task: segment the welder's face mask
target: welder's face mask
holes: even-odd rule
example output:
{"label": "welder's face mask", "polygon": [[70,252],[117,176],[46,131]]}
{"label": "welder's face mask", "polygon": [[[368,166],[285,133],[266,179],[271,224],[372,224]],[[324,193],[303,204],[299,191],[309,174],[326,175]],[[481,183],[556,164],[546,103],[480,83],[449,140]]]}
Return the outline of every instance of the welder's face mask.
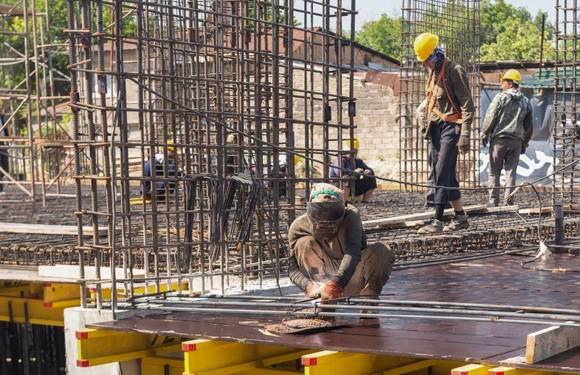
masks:
{"label": "welder's face mask", "polygon": [[329,201],[325,202],[309,202],[307,205],[307,214],[312,224],[312,229],[314,237],[319,240],[329,239],[334,237],[338,232],[340,224],[344,216],[345,210],[344,202],[340,201]]}

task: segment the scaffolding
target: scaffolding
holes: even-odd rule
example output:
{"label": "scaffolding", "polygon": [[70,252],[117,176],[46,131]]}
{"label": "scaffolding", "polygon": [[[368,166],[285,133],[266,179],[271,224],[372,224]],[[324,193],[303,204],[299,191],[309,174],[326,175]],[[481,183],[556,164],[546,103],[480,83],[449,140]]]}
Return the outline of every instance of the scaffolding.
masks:
{"label": "scaffolding", "polygon": [[[185,294],[217,290],[226,294],[230,288],[246,288],[249,282],[260,288],[268,279],[277,280],[287,254],[285,232],[308,196],[312,182],[329,181],[331,164],[343,151],[343,140],[353,140],[356,106],[353,95],[355,3],[338,0],[308,1],[279,0],[263,1],[118,1],[114,2],[70,0],[68,9],[73,123],[75,142],[75,166],[81,278],[96,283],[96,306],[116,308],[117,304],[132,305],[136,290],[145,286],[155,294],[176,284]],[[83,236],[82,225],[93,225],[92,240]],[[112,299],[105,301],[102,291],[105,286],[112,289]],[[95,267],[91,277],[85,270],[89,264]],[[89,205],[81,198],[87,193],[91,197]]]}
{"label": "scaffolding", "polygon": [[70,77],[55,62],[55,58],[61,58],[66,45],[53,36],[50,20],[48,1],[22,0],[12,5],[0,4],[0,35],[3,44],[0,50],[0,77],[1,81],[0,94],[0,183],[4,187],[12,185],[21,190],[34,204],[38,199],[46,206],[46,198],[50,196],[74,198],[73,194],[67,194],[62,191],[65,180],[71,176],[72,154],[72,136],[66,122],[62,104],[69,100],[68,95],[58,94],[67,87]]}
{"label": "scaffolding", "polygon": [[480,21],[479,0],[462,0],[458,1],[436,0],[402,0],[402,54],[400,76],[399,117],[400,141],[400,179],[408,185],[401,185],[406,190],[414,191],[424,189],[410,184],[425,184],[430,178],[429,145],[421,132],[421,121],[415,112],[425,97],[426,81],[427,76],[425,70],[416,59],[413,44],[416,37],[421,33],[430,32],[439,36],[441,45],[449,59],[461,65],[467,72],[475,108],[475,112],[472,127],[470,151],[458,159],[458,179],[463,186],[474,187],[479,185],[479,103],[480,93],[479,70]]}

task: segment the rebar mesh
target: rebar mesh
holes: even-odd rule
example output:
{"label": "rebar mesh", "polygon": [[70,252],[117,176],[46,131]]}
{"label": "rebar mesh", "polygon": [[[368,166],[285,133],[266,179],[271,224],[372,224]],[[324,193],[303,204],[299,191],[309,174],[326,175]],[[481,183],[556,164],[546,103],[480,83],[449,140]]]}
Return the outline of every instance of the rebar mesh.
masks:
{"label": "rebar mesh", "polygon": [[[278,277],[286,251],[284,233],[295,216],[296,202],[301,203],[313,182],[329,179],[329,164],[342,152],[342,139],[352,139],[356,109],[353,97],[353,70],[354,4],[339,0],[307,1],[280,0],[264,1],[129,1],[117,2],[69,0],[69,23],[73,118],[76,140],[76,165],[79,227],[92,224],[96,234],[87,242],[80,233],[78,247],[83,270],[86,257],[95,266],[97,283],[109,282],[114,293],[122,287],[124,299],[133,297],[137,285],[148,284],[158,293],[164,285],[187,280],[190,293],[217,289],[225,293],[230,286],[243,287],[249,279],[261,286],[265,277]],[[103,268],[120,267],[119,273],[109,271],[110,279],[104,276]],[[149,160],[157,171],[147,175],[145,166]],[[149,198],[143,191],[148,184],[156,188]],[[86,193],[92,197],[88,207],[81,198]],[[102,298],[97,292],[97,306],[102,307]]]}
{"label": "rebar mesh", "polygon": [[[578,148],[580,136],[580,123],[578,117],[578,110],[579,94],[577,81],[579,76],[580,60],[578,45],[580,38],[579,28],[580,24],[578,17],[580,10],[577,1],[567,0],[556,0],[556,59],[554,81],[553,127],[554,165],[567,165],[573,163],[577,158],[579,154]],[[554,192],[554,203],[561,203],[573,205],[578,203],[577,185],[580,168],[577,162],[569,168],[563,169],[558,172],[553,180]]]}
{"label": "rebar mesh", "polygon": [[[402,0],[402,53],[400,77],[399,117],[400,137],[400,179],[407,183],[423,184],[428,180],[430,171],[429,154],[429,145],[421,132],[421,125],[416,110],[425,97],[426,81],[427,76],[425,70],[416,59],[413,45],[416,37],[421,33],[430,32],[439,36],[441,45],[449,59],[461,65],[467,72],[475,108],[471,137],[471,150],[458,159],[458,179],[463,186],[475,187],[479,185],[479,102],[480,92],[478,55],[480,41],[479,0],[462,0],[458,1],[438,0]],[[412,185],[402,185],[405,190],[423,190]]]}

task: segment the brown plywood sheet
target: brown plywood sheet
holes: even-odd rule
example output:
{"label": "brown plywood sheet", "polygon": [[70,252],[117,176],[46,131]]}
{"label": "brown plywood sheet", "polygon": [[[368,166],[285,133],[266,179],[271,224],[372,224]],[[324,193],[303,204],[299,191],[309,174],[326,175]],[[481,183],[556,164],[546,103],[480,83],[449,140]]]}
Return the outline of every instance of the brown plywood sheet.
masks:
{"label": "brown plywood sheet", "polygon": [[[402,319],[374,319],[349,322],[349,326],[307,335],[267,335],[262,332],[264,325],[280,323],[284,318],[257,316],[216,315],[182,312],[94,324],[92,327],[180,336],[188,338],[205,338],[286,345],[308,348],[343,351],[482,362],[500,364],[523,355],[528,334],[548,327],[548,325],[448,320]],[[546,262],[534,264],[536,270],[522,268],[519,263],[526,258],[509,256],[399,271],[394,273],[383,291],[386,299],[440,301],[549,307],[580,309],[580,271],[580,256],[553,256]],[[580,352],[573,350],[532,366],[539,369],[580,372]],[[567,272],[551,272],[567,268]]]}

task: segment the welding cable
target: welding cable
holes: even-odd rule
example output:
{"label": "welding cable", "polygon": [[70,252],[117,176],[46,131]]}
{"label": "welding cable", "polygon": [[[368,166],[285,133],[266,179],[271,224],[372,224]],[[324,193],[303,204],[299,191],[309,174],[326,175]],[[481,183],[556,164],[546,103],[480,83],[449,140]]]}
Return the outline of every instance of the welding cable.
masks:
{"label": "welding cable", "polygon": [[[180,107],[193,113],[197,116],[204,118],[207,121],[212,122],[223,127],[229,131],[233,132],[259,143],[263,146],[267,146],[285,153],[328,167],[344,172],[350,173],[351,171],[345,169],[327,162],[316,159],[300,153],[263,140],[252,134],[246,133],[231,126],[226,123],[211,117],[198,110],[182,104],[148,87],[131,77],[127,77],[127,79],[149,92]],[[469,187],[453,187],[434,185],[422,183],[415,183],[403,181],[396,179],[373,175],[377,180],[399,184],[400,185],[435,189],[474,191],[486,191],[489,189],[485,187],[467,188]],[[539,178],[533,181],[508,187],[509,186],[498,187],[498,189],[519,188],[527,186],[531,184],[536,184],[560,172],[573,166],[580,161],[580,158],[577,158],[572,161],[559,168],[555,169],[552,173]]]}

